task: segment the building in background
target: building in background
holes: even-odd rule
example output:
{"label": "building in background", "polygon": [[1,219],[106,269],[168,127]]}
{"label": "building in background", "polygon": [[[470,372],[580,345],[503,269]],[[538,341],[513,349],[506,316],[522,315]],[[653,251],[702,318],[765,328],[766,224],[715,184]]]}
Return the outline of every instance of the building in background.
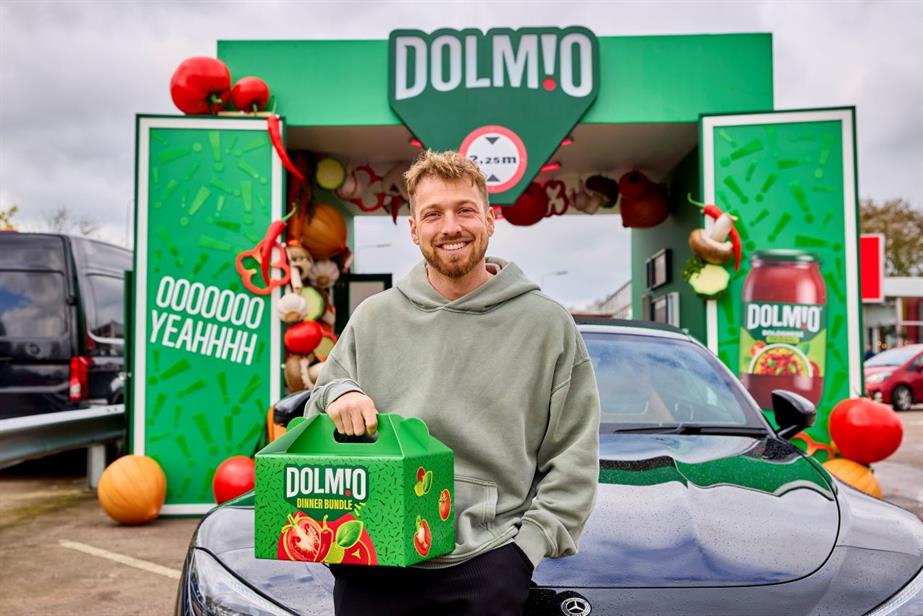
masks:
{"label": "building in background", "polygon": [[864,302],[863,308],[864,344],[876,352],[897,346],[923,342],[923,277],[886,277],[883,281],[883,300],[876,302]]}

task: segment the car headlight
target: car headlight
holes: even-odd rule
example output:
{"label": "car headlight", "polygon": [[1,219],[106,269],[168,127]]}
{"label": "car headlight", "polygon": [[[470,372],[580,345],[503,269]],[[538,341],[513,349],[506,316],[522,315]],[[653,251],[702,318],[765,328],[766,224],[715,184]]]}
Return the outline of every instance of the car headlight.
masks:
{"label": "car headlight", "polygon": [[187,587],[190,607],[196,616],[292,616],[292,612],[287,611],[256,592],[231,574],[226,568],[207,552],[195,549],[190,560]]}
{"label": "car headlight", "polygon": [[865,380],[869,383],[880,383],[888,379],[892,374],[892,372],[884,372],[882,373],[878,373],[871,376]]}
{"label": "car headlight", "polygon": [[913,616],[923,613],[923,569],[921,569],[908,584],[884,603],[865,616]]}

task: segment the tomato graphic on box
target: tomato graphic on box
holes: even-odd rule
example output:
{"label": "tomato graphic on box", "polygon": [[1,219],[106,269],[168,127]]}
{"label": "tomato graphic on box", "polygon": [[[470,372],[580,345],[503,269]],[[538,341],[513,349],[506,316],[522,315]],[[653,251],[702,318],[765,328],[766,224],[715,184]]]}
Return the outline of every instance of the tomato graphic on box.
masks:
{"label": "tomato graphic on box", "polygon": [[277,554],[277,559],[340,564],[376,565],[377,561],[373,543],[363,523],[350,514],[345,515],[333,522],[328,522],[326,518],[320,522],[301,512],[297,512],[288,518],[288,522],[282,529],[279,536]]}

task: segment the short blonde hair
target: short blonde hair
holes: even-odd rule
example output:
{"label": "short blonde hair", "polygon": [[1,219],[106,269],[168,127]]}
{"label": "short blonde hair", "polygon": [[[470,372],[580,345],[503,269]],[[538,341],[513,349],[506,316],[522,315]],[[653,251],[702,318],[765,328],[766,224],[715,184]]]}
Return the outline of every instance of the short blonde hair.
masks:
{"label": "short blonde hair", "polygon": [[477,188],[483,199],[486,209],[488,205],[488,197],[486,179],[483,173],[476,163],[455,151],[435,152],[431,150],[427,150],[421,153],[404,175],[411,204],[411,212],[413,212],[413,198],[419,182],[426,178],[431,177],[446,180],[468,180],[472,186]]}

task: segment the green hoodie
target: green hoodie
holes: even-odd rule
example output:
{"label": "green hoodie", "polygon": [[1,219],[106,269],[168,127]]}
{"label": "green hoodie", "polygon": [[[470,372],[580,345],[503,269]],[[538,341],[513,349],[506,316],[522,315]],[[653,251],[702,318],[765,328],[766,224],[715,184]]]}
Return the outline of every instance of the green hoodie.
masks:
{"label": "green hoodie", "polygon": [[433,435],[455,451],[456,550],[420,564],[424,567],[448,567],[515,540],[536,567],[544,556],[559,557],[574,554],[583,525],[592,509],[598,476],[599,399],[594,373],[584,342],[567,310],[540,292],[515,264],[488,257],[488,268],[496,273],[488,282],[462,297],[450,302],[429,284],[423,261],[393,288],[368,298],[357,308],[323,368],[304,414],[322,413],[339,395],[359,390],[371,398],[379,411],[424,419]]}

